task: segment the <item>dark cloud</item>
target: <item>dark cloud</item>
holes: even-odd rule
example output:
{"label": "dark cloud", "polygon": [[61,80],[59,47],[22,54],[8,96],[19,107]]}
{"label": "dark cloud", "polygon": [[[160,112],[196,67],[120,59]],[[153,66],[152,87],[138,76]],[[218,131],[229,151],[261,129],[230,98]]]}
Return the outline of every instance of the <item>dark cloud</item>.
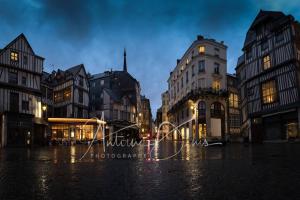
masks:
{"label": "dark cloud", "polygon": [[297,1],[290,1],[278,0],[274,1],[244,0],[239,1],[231,0],[190,0],[186,1],[172,0],[130,0],[126,1],[114,0],[46,0],[42,1],[34,0],[0,0],[0,25],[2,34],[0,40],[0,44],[4,45],[23,31],[37,53],[46,58],[45,69],[50,70],[58,67],[66,68],[83,62],[89,72],[96,73],[112,68],[121,69],[123,48],[127,47],[128,63],[129,71],[141,82],[142,92],[151,98],[153,112],[160,106],[160,95],[167,87],[166,82],[170,71],[174,68],[177,58],[181,57],[184,52],[199,33],[219,40],[224,40],[228,47],[228,71],[233,72],[237,58],[240,54],[246,31],[259,9],[272,10],[281,9],[285,12],[293,15],[299,19],[300,15]]}

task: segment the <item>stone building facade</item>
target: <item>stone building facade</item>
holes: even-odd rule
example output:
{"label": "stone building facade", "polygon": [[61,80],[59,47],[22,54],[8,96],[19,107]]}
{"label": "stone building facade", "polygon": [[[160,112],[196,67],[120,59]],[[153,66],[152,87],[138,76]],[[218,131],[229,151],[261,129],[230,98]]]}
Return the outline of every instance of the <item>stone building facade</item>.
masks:
{"label": "stone building facade", "polygon": [[152,136],[152,116],[151,109],[150,100],[143,95],[141,97],[141,116],[139,116],[141,120],[141,137],[146,138],[151,138]]}
{"label": "stone building facade", "polygon": [[224,140],[227,133],[227,111],[226,113],[227,107],[226,101],[227,95],[227,85],[226,81],[227,61],[226,55],[227,49],[223,42],[218,42],[213,39],[210,39],[199,36],[191,45],[184,54],[181,59],[177,60],[177,65],[171,73],[168,82],[169,104],[169,110],[168,115],[169,121],[177,125],[179,130],[174,132],[173,139],[193,140],[192,139],[198,140],[204,138],[214,140],[212,139]]}
{"label": "stone building facade", "polygon": [[124,52],[124,65],[122,71],[107,71],[103,73],[93,75],[89,78],[90,90],[90,108],[89,106],[90,113],[90,117],[101,117],[102,113],[104,113],[105,120],[107,123],[106,137],[112,139],[117,135],[113,133],[123,128],[130,126],[130,127],[119,133],[118,137],[136,138],[140,137],[139,135],[141,124],[141,114],[142,116],[141,104],[140,85],[138,81],[130,75],[127,71],[126,52]]}

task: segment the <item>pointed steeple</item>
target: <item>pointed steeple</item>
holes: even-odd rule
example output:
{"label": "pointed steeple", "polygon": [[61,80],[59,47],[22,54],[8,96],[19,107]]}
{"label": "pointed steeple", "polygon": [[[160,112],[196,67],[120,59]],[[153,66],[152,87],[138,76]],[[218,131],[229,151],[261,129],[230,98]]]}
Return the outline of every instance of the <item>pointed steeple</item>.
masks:
{"label": "pointed steeple", "polygon": [[123,67],[123,71],[126,71],[127,73],[127,68],[126,55],[126,50],[124,47],[124,60]]}

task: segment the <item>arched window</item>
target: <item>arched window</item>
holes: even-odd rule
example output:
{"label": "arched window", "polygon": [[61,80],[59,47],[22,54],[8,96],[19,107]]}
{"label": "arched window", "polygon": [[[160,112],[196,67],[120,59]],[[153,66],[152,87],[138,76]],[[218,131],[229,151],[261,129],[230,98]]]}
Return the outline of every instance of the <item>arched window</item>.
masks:
{"label": "arched window", "polygon": [[206,114],[206,105],[204,101],[200,101],[198,104],[198,114],[199,118],[205,118]]}
{"label": "arched window", "polygon": [[224,110],[224,108],[222,104],[218,102],[213,102],[215,103],[211,104],[211,117],[223,117],[225,113]]}

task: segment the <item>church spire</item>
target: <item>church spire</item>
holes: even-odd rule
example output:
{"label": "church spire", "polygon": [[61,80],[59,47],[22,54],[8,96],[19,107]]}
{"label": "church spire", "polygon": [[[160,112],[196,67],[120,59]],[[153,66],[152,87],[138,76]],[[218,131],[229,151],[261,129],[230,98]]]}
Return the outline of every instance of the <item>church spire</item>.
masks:
{"label": "church spire", "polygon": [[126,55],[126,50],[124,47],[124,60],[123,67],[123,71],[126,71],[127,73],[127,68]]}

